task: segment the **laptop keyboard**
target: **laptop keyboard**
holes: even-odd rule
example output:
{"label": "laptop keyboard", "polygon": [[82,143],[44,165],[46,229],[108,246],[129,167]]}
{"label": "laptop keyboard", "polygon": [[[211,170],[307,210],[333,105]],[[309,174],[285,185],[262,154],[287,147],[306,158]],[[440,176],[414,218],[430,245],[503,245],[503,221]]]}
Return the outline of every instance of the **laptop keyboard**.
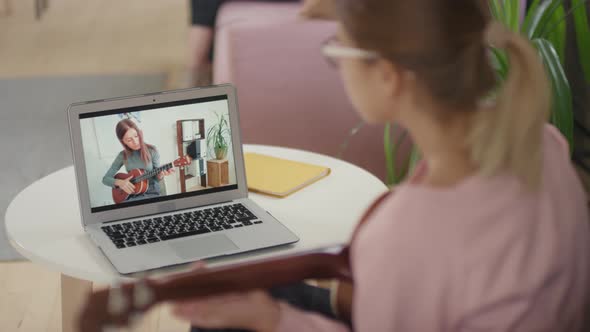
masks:
{"label": "laptop keyboard", "polygon": [[105,233],[119,249],[185,237],[195,235],[221,231],[230,229],[250,226],[263,223],[256,216],[240,203],[223,206],[196,211],[181,213],[148,219],[100,227]]}

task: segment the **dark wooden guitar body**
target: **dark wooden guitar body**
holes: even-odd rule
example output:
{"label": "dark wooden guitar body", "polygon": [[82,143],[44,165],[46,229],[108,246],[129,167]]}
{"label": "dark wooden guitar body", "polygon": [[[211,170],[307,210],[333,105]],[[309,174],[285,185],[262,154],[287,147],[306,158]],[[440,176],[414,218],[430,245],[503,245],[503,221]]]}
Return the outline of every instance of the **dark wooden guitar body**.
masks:
{"label": "dark wooden guitar body", "polygon": [[[310,278],[323,279],[338,279],[348,281],[352,280],[348,261],[348,247],[341,247],[333,253],[321,252],[315,252],[261,261],[257,263],[245,263],[224,267],[205,269],[174,275],[162,280],[142,280],[138,282],[125,284],[120,287],[119,296],[123,296],[128,306],[119,313],[109,312],[109,299],[112,295],[114,289],[108,289],[96,292],[91,295],[81,313],[79,320],[80,331],[91,332],[100,332],[104,326],[125,326],[129,324],[131,315],[141,314],[157,303],[174,300],[191,299],[219,294],[259,289],[265,289],[277,286],[288,285]],[[133,305],[138,283],[142,283],[151,292],[151,300],[146,304],[140,307]]]}
{"label": "dark wooden guitar body", "polygon": [[[156,168],[148,172],[142,169],[134,169],[127,173],[117,173],[114,178],[116,179],[123,180],[127,179],[131,176],[134,176],[129,181],[135,186],[134,195],[144,194],[149,188],[149,182],[150,178],[157,176],[160,172],[169,170],[175,167],[183,167],[191,164],[193,159],[190,155],[186,155],[180,158],[179,158],[172,162]],[[119,204],[125,201],[130,195],[123,190],[115,186],[112,190],[112,197],[115,204]]]}
{"label": "dark wooden guitar body", "polygon": [[[117,187],[112,189],[112,196],[114,203],[118,204],[126,200],[130,195],[120,188]],[[127,173],[118,173],[115,175],[115,179],[125,180],[131,176],[133,176],[133,178],[137,178],[146,172],[142,169],[134,169]],[[149,185],[149,179],[145,179],[134,184],[135,188],[134,194],[142,194],[148,191]]]}

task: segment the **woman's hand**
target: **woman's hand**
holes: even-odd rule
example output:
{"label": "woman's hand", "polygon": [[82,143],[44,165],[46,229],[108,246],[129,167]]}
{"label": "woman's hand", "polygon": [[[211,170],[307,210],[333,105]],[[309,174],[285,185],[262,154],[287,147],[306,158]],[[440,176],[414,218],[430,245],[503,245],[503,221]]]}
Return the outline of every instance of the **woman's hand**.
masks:
{"label": "woman's hand", "polygon": [[338,317],[348,322],[351,322],[352,316],[353,289],[351,282],[337,281],[336,288],[331,290],[336,293],[335,294],[336,303],[332,304],[336,306],[336,308]]}
{"label": "woman's hand", "polygon": [[130,195],[134,193],[135,191],[135,185],[130,182],[130,180],[134,177],[132,176],[131,176],[126,179],[116,179],[114,183],[117,187],[121,189],[125,192]]}
{"label": "woman's hand", "polygon": [[176,169],[172,168],[168,170],[165,170],[159,173],[158,178],[160,179],[164,178],[164,177],[174,173]]}
{"label": "woman's hand", "polygon": [[[209,297],[201,299],[185,301],[173,302],[172,312],[177,318],[188,321],[193,325],[202,328],[212,329],[223,328],[229,328],[246,329],[261,332],[275,331],[280,318],[280,308],[278,302],[273,299],[267,292],[260,290],[246,292]],[[203,268],[204,264],[199,263],[198,268]]]}

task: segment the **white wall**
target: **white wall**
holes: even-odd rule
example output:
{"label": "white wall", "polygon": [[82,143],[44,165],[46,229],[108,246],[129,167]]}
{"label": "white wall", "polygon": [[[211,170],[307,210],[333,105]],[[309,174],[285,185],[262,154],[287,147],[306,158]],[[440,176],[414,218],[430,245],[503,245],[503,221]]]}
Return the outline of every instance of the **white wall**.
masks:
{"label": "white wall", "polygon": [[[215,113],[228,115],[227,101],[223,100],[207,103],[178,106],[162,109],[157,109],[140,112],[138,125],[143,131],[145,142],[154,145],[159,151],[161,164],[169,163],[178,158],[176,139],[176,120],[205,119],[205,134],[217,121]],[[112,204],[111,189],[102,183],[102,178],[116,156],[123,148],[116,137],[115,126],[122,119],[116,115],[81,120],[81,126],[85,159],[87,167],[88,183],[91,199],[91,206],[96,207]],[[178,168],[175,173],[165,178],[167,194],[179,193],[180,189]],[[229,184],[237,183],[231,141],[228,152],[229,172]],[[194,186],[196,182],[188,180],[187,187]],[[202,151],[207,152],[203,142]],[[216,157],[209,155],[207,159],[213,159]],[[121,172],[126,171],[122,167]]]}

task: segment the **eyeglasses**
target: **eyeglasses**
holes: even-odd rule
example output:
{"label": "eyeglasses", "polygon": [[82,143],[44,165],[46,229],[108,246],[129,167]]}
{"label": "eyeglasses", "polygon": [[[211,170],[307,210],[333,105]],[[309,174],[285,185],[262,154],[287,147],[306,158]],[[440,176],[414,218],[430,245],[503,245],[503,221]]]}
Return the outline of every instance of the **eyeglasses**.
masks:
{"label": "eyeglasses", "polygon": [[379,58],[379,56],[377,52],[360,49],[341,45],[335,36],[333,36],[325,41],[322,45],[321,52],[324,56],[327,62],[334,67],[338,67],[339,65],[338,58],[354,58],[364,60],[375,60]]}

